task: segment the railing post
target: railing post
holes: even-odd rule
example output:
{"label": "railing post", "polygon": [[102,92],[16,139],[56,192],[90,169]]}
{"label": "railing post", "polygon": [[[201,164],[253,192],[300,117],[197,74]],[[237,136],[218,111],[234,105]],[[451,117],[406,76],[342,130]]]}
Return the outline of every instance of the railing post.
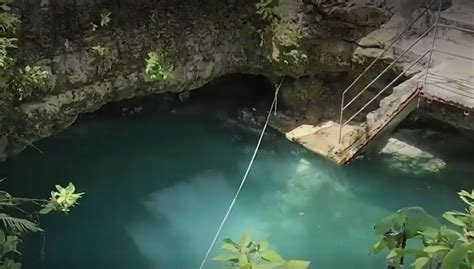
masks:
{"label": "railing post", "polygon": [[338,141],[340,145],[342,141],[342,137],[343,121],[344,104],[345,100],[345,92],[342,92],[341,101],[340,117],[339,126],[339,136]]}
{"label": "railing post", "polygon": [[426,87],[427,82],[431,63],[435,45],[437,37],[439,21],[441,13],[443,2],[443,0],[439,0],[439,4],[437,13],[435,21],[434,32],[432,42],[427,64],[425,71],[425,75],[423,84],[422,88],[423,90],[427,88]]}

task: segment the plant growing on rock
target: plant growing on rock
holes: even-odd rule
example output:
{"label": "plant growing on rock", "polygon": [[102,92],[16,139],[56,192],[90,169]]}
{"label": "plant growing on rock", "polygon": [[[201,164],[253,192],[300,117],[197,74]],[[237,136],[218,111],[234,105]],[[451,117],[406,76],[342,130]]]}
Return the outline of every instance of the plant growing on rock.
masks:
{"label": "plant growing on rock", "polygon": [[[387,262],[388,268],[402,268],[405,256],[414,256],[415,260],[412,266],[417,269],[469,269],[474,268],[474,190],[470,192],[462,191],[458,193],[459,197],[467,206],[464,212],[450,211],[444,213],[443,217],[449,224],[449,226],[443,226],[434,218],[419,207],[404,208],[378,222],[374,227],[377,234],[381,235],[383,238],[372,247],[371,254],[376,254],[380,252],[384,249],[389,249],[389,253],[387,257]],[[407,240],[420,240],[423,246],[422,248],[406,248]]]}
{"label": "plant growing on rock", "polygon": [[[18,259],[21,254],[18,250],[18,245],[22,242],[21,238],[25,233],[34,232],[44,232],[39,225],[37,212],[29,212],[21,207],[30,204],[42,207],[39,214],[47,214],[52,211],[69,212],[69,209],[77,204],[78,199],[82,197],[83,193],[75,193],[75,189],[74,184],[70,183],[65,189],[57,184],[56,188],[58,192],[52,192],[50,200],[14,197],[5,191],[0,191],[0,222],[2,226],[0,230],[0,269],[21,269],[21,264]],[[37,218],[33,218],[34,214]]]}
{"label": "plant growing on rock", "polygon": [[281,16],[280,16],[278,11],[274,4],[274,0],[261,0],[255,5],[256,7],[256,13],[260,15],[263,21],[264,21],[272,25],[277,23],[281,20]]}
{"label": "plant growing on rock", "polygon": [[92,59],[91,63],[96,67],[96,72],[98,75],[102,75],[112,68],[113,62],[114,62],[114,58],[109,49],[99,44],[98,45],[91,47],[89,51],[89,55]]}
{"label": "plant growing on rock", "polygon": [[[96,40],[94,45],[89,50],[89,57],[92,59],[90,63],[96,67],[96,74],[100,76],[104,75],[108,71],[112,68],[113,64],[116,59],[112,54],[108,48],[104,46],[97,40]],[[91,22],[92,27],[91,30],[94,33],[99,30],[108,27],[112,20],[111,15],[113,14],[109,11],[100,13],[100,18],[97,23]],[[95,40],[98,37],[94,37]]]}
{"label": "plant growing on rock", "polygon": [[43,90],[47,88],[48,76],[48,72],[44,70],[39,66],[32,66],[28,65],[24,66],[19,65],[14,53],[17,48],[16,28],[19,21],[18,17],[10,12],[10,5],[14,1],[10,0],[0,0],[0,82],[0,86],[4,93],[2,97],[8,99],[13,99],[9,96],[13,96],[18,100],[23,100],[28,97],[33,96],[35,91],[39,89]]}
{"label": "plant growing on rock", "polygon": [[173,68],[166,63],[163,56],[156,52],[149,52],[148,57],[145,61],[146,63],[144,77],[146,82],[154,82],[156,83],[161,82],[165,82],[173,79],[173,73],[172,75]]}
{"label": "plant growing on rock", "polygon": [[112,19],[111,18],[112,13],[107,11],[100,14],[100,19],[98,23],[98,24],[91,22],[92,29],[90,29],[94,32],[98,30],[99,28],[103,28],[107,27],[110,23]]}
{"label": "plant growing on rock", "polygon": [[250,240],[249,234],[245,234],[241,240],[240,245],[229,238],[223,239],[222,249],[225,250],[226,254],[214,257],[213,260],[216,261],[223,262],[231,266],[231,268],[248,269],[261,269],[272,268],[279,269],[277,268],[286,269],[305,269],[309,267],[310,262],[298,260],[285,260],[276,252],[268,248],[268,241],[261,241],[257,243]]}
{"label": "plant growing on rock", "polygon": [[14,85],[17,89],[19,95],[18,100],[22,100],[33,95],[35,90],[43,90],[47,88],[49,79],[48,77],[49,73],[40,66],[34,66],[32,67],[28,65],[24,69],[20,69],[18,77],[14,83]]}

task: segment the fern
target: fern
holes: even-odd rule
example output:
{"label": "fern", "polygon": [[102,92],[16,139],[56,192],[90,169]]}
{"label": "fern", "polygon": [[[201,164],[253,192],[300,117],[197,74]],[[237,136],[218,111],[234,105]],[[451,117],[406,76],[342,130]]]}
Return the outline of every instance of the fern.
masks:
{"label": "fern", "polygon": [[15,230],[23,233],[24,232],[38,232],[43,231],[38,225],[30,221],[25,219],[17,218],[11,216],[4,213],[0,213],[0,221],[2,221],[5,227],[9,229]]}
{"label": "fern", "polygon": [[18,25],[20,21],[19,21],[18,17],[9,13],[0,13],[0,30],[5,33],[9,32],[11,33],[15,33],[17,25]]}

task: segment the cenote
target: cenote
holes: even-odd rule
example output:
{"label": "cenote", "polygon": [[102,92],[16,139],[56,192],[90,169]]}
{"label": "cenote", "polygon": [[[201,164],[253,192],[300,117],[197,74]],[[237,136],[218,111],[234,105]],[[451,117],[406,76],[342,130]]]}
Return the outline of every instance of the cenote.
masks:
{"label": "cenote", "polygon": [[[107,106],[98,112],[85,116],[64,132],[35,144],[44,154],[30,148],[0,164],[2,186],[10,192],[23,197],[47,197],[54,184],[74,183],[78,190],[86,193],[69,215],[53,214],[40,218],[46,234],[31,234],[25,237],[22,249],[24,268],[78,268],[190,269],[198,267],[244,173],[258,138],[258,132],[235,120],[229,101],[202,94],[182,103],[175,101],[141,103],[145,111],[137,116],[121,116],[122,106]],[[438,173],[396,169],[391,164],[398,161],[387,155],[368,155],[348,166],[338,166],[292,143],[270,130],[265,137],[247,182],[224,228],[220,240],[227,236],[238,239],[247,231],[254,239],[268,239],[272,247],[284,256],[312,261],[310,268],[329,269],[363,268],[368,269],[385,268],[384,255],[368,256],[369,249],[377,239],[372,227],[377,220],[402,207],[419,205],[437,217],[447,210],[461,208],[462,204],[456,194],[459,190],[472,188],[472,161],[468,161],[474,150],[472,142],[456,134],[431,133],[432,140],[426,141],[426,131],[413,133],[440,152],[448,165]],[[225,93],[231,85],[217,84],[218,92]],[[209,260],[205,268],[221,268],[220,264]],[[220,254],[218,244],[211,255]]]}

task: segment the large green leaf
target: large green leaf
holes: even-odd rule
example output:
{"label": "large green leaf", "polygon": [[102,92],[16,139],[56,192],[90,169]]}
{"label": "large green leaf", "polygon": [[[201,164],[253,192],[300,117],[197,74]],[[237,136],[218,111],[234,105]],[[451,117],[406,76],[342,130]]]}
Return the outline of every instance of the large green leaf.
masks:
{"label": "large green leaf", "polygon": [[443,261],[440,269],[457,269],[464,261],[464,260],[467,256],[468,251],[471,246],[469,243],[463,243],[456,246],[447,253]]}
{"label": "large green leaf", "polygon": [[422,250],[428,253],[434,253],[444,251],[449,251],[450,249],[451,248],[441,245],[435,245],[431,246],[427,246]]}
{"label": "large green leaf", "polygon": [[387,259],[391,259],[398,258],[409,255],[412,255],[416,257],[423,257],[427,256],[427,253],[425,251],[417,249],[406,248],[406,249],[399,248],[395,248],[388,254]]}
{"label": "large green leaf", "polygon": [[376,234],[383,235],[389,232],[399,232],[404,230],[406,238],[411,238],[417,236],[421,232],[429,228],[436,228],[440,227],[439,222],[433,217],[426,212],[423,208],[419,207],[407,207],[399,210],[395,213],[384,218],[375,225],[374,227]]}
{"label": "large green leaf", "polygon": [[393,214],[385,217],[373,226],[376,234],[379,235],[383,235],[387,232],[393,229],[394,224],[393,221],[397,213],[395,213]]}
{"label": "large green leaf", "polygon": [[410,207],[403,210],[406,218],[405,227],[405,237],[410,238],[417,236],[419,233],[424,231],[429,228],[438,228],[441,226],[437,219],[432,216],[426,212],[423,208],[419,207]]}
{"label": "large green leaf", "polygon": [[451,223],[457,226],[464,227],[466,227],[466,223],[452,214],[453,213],[447,212],[443,214],[443,218],[450,222]]}
{"label": "large green leaf", "polygon": [[415,260],[415,262],[411,265],[415,267],[415,269],[421,269],[425,268],[425,267],[428,263],[429,262],[429,258],[427,257],[420,257]]}

